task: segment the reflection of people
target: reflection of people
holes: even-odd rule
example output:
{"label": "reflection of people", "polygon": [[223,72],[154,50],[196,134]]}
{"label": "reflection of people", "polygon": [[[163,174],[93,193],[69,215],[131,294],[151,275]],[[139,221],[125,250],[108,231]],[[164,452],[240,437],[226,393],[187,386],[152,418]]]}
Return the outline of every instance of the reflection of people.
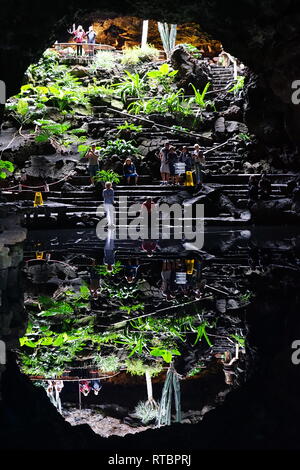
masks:
{"label": "reflection of people", "polygon": [[147,252],[147,256],[150,257],[152,257],[154,253],[154,252],[157,248],[158,247],[156,241],[152,240],[148,239],[150,240],[144,240],[142,243],[142,247],[141,245],[142,250]]}
{"label": "reflection of people", "polygon": [[48,397],[53,405],[56,406],[56,402],[54,393],[54,389],[53,384],[51,380],[48,380],[48,384],[46,388],[46,392]]}
{"label": "reflection of people", "polygon": [[96,381],[92,381],[91,386],[92,389],[95,395],[98,395],[99,391],[101,390],[102,386],[99,380],[94,380]]}
{"label": "reflection of people", "polygon": [[161,274],[162,284],[161,289],[163,294],[167,299],[168,301],[175,297],[171,295],[171,293],[173,286],[173,279],[174,269],[176,269],[176,266],[170,261],[164,260],[162,265],[162,269]]}
{"label": "reflection of people", "polygon": [[88,381],[86,380],[82,381],[80,381],[79,389],[81,393],[85,396],[88,396],[90,392],[91,388],[91,387]]}
{"label": "reflection of people", "polygon": [[112,183],[110,182],[106,182],[105,185],[105,190],[104,188],[102,195],[103,193],[104,208],[105,210],[108,223],[108,227],[113,227],[114,225],[114,218],[115,220],[114,213],[114,191],[112,188]]}
{"label": "reflection of people", "polygon": [[110,228],[109,228],[107,233],[106,244],[105,242],[104,253],[104,263],[102,264],[106,265],[108,273],[113,271],[113,265],[115,264],[114,243],[114,231]]}
{"label": "reflection of people", "polygon": [[125,275],[125,279],[126,279],[128,283],[132,283],[136,280],[138,273],[139,268],[140,266],[137,258],[134,263],[130,258],[126,263],[124,267]]}
{"label": "reflection of people", "polygon": [[61,392],[63,387],[64,387],[64,384],[62,380],[54,381],[55,393],[56,406],[59,412],[62,413],[62,409],[60,395]]}

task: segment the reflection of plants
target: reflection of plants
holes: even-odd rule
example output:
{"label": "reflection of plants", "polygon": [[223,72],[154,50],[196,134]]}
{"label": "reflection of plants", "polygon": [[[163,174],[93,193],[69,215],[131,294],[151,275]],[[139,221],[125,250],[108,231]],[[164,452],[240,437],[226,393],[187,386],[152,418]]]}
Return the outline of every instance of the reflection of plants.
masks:
{"label": "reflection of plants", "polygon": [[149,364],[144,363],[141,359],[133,359],[129,360],[129,359],[125,361],[126,367],[126,371],[132,375],[136,375],[140,376],[145,375],[147,371],[152,377],[158,375],[163,369],[162,363],[158,362],[153,363]]}
{"label": "reflection of plants", "polygon": [[158,408],[159,404],[156,406],[154,406],[148,402],[149,401],[145,402],[140,401],[135,408],[134,412],[137,418],[141,420],[142,423],[146,425],[155,420],[158,418]]}
{"label": "reflection of plants", "polygon": [[115,372],[119,370],[120,368],[120,359],[115,355],[111,355],[107,356],[96,356],[94,359],[95,364],[99,367],[101,371],[106,372]]}
{"label": "reflection of plants", "polygon": [[138,303],[140,304],[137,304],[129,306],[120,306],[120,310],[122,311],[126,311],[128,314],[135,313],[139,311],[143,311],[144,309],[144,304]]}
{"label": "reflection of plants", "polygon": [[202,371],[205,366],[204,367],[204,363],[201,363],[196,365],[188,372],[187,377],[192,377],[198,374]]}
{"label": "reflection of plants", "polygon": [[163,348],[155,347],[157,348],[153,348],[150,352],[151,356],[158,357],[162,357],[165,362],[170,363],[172,362],[173,358],[174,355],[179,356],[181,355],[180,351],[177,349],[172,349],[168,350]]}
{"label": "reflection of plants", "polygon": [[14,169],[14,165],[10,161],[6,161],[0,160],[0,179],[4,179],[8,177],[6,176],[9,176],[9,173],[13,173]]}
{"label": "reflection of plants", "polygon": [[210,326],[208,322],[204,321],[203,323],[196,328],[197,334],[194,344],[195,345],[204,337],[207,343],[210,347],[212,347],[212,343],[209,338],[206,331],[206,328]]}
{"label": "reflection of plants", "polygon": [[[113,267],[112,271],[108,271],[106,265],[98,265],[94,268],[97,273],[101,276],[108,276],[108,277],[119,273],[123,268],[121,261],[116,261],[116,262],[113,266]],[[111,180],[107,180],[105,181],[109,181]]]}

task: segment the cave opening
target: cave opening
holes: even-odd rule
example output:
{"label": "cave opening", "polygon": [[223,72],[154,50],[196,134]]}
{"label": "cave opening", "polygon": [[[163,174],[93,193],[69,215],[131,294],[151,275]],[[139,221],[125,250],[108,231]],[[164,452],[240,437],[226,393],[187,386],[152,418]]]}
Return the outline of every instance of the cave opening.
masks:
{"label": "cave opening", "polygon": [[[276,330],[296,324],[297,296],[291,301],[289,321],[283,322],[279,309],[293,291],[299,263],[299,183],[295,119],[287,119],[288,104],[282,104],[277,82],[270,87],[253,60],[253,43],[247,42],[234,17],[227,37],[226,21],[220,25],[216,11],[212,22],[207,6],[202,19],[189,13],[179,16],[142,15],[134,9],[118,13],[59,14],[56,26],[24,60],[7,87],[9,95],[1,123],[1,221],[5,219],[0,235],[1,257],[1,337],[8,346],[12,365],[3,368],[4,404],[21,423],[27,413],[18,408],[16,394],[9,395],[13,380],[17,380],[33,411],[35,395],[45,421],[66,430],[74,444],[84,424],[114,445],[114,436],[124,436],[124,450],[133,433],[147,448],[149,435],[164,436],[162,447],[170,434],[191,433],[195,442],[198,429],[213,433],[215,416],[237,419],[248,412],[245,403],[253,391],[253,383],[266,380],[263,374],[272,360],[271,348],[286,348]],[[43,428],[33,412],[29,434]],[[278,324],[266,342],[273,310]],[[88,430],[82,447],[97,446]],[[232,39],[234,23],[242,40],[236,45]],[[267,374],[276,383],[276,367]],[[183,431],[169,425],[181,422]],[[247,414],[256,435],[256,425]]]}

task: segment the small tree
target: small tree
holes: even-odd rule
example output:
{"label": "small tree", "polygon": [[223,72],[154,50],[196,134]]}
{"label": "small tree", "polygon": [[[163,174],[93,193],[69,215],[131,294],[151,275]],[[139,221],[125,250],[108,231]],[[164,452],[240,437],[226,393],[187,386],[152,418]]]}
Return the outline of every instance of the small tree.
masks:
{"label": "small tree", "polygon": [[177,29],[177,25],[175,24],[171,24],[170,26],[166,23],[164,23],[158,22],[158,28],[162,42],[167,58],[169,59],[171,54],[175,47],[176,41]]}

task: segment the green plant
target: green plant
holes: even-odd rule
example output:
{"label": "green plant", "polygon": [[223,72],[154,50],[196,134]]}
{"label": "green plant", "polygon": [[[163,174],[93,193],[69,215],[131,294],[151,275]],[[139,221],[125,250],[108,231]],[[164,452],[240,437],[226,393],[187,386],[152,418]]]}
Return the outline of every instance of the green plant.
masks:
{"label": "green plant", "polygon": [[112,171],[101,170],[96,172],[95,181],[98,182],[109,182],[118,184],[120,181],[121,176],[118,174]]}
{"label": "green plant", "polygon": [[150,85],[152,88],[156,88],[161,85],[163,89],[166,93],[171,91],[171,84],[173,83],[174,79],[174,78],[178,72],[177,70],[171,71],[169,66],[166,62],[160,66],[158,70],[153,70],[148,72],[146,75],[149,79]]}
{"label": "green plant", "polygon": [[210,347],[212,347],[212,343],[207,335],[206,328],[211,326],[209,324],[207,321],[205,321],[196,328],[197,334],[194,344],[194,345],[196,344],[204,337],[207,343]]}
{"label": "green plant", "polygon": [[92,72],[96,72],[99,69],[104,69],[110,71],[115,68],[116,65],[118,61],[118,57],[117,53],[110,51],[98,51],[96,55],[95,54],[94,59],[92,63],[89,68]]}
{"label": "green plant", "polygon": [[205,366],[204,367],[204,363],[200,363],[196,365],[188,372],[187,377],[192,377],[198,374],[202,371]]}
{"label": "green plant", "polygon": [[127,306],[120,306],[120,310],[123,311],[127,312],[129,314],[140,311],[143,311],[144,309],[144,304],[138,303],[138,304]]}
{"label": "green plant", "polygon": [[120,360],[117,356],[112,354],[113,355],[105,356],[96,356],[94,359],[95,364],[99,367],[101,371],[106,372],[115,372],[119,370],[120,368]]}
{"label": "green plant", "polygon": [[190,100],[184,99],[183,91],[184,90],[180,89],[175,93],[166,94],[160,98],[152,98],[148,100],[144,100],[136,101],[130,104],[128,108],[128,111],[133,114],[138,114],[142,113],[147,114],[160,113],[158,114],[173,113],[177,113],[185,116],[193,114],[192,113]]}
{"label": "green plant", "polygon": [[239,138],[245,142],[250,142],[251,140],[251,136],[249,134],[245,133],[240,133],[239,135],[238,133],[238,138]]}
{"label": "green plant", "polygon": [[120,125],[116,128],[121,131],[124,130],[129,130],[133,132],[141,132],[142,130],[142,126],[140,125],[136,126],[136,125],[132,123],[128,123],[126,120],[125,123],[126,124]]}
{"label": "green plant", "polygon": [[163,367],[162,363],[158,362],[148,364],[143,362],[141,359],[127,359],[125,362],[126,367],[126,371],[132,375],[135,375],[142,376],[146,374],[146,372],[152,377],[156,376],[162,372],[163,368]]}
{"label": "green plant", "polygon": [[170,26],[166,23],[158,22],[158,28],[165,52],[167,56],[167,58],[169,58],[172,52],[175,47],[177,31],[177,25],[175,24],[171,24]]}
{"label": "green plant", "polygon": [[170,363],[172,362],[174,354],[175,355],[180,356],[181,354],[178,349],[172,349],[168,350],[163,348],[158,347],[154,347],[156,348],[151,349],[150,354],[151,356],[158,357],[162,357],[165,362]]}
{"label": "green plant", "polygon": [[158,411],[159,413],[158,406],[160,405],[153,406],[153,404],[148,402],[149,401],[145,402],[140,401],[135,408],[134,412],[137,418],[141,420],[142,423],[146,425],[153,421],[158,419]]}
{"label": "green plant", "polygon": [[181,44],[177,44],[177,46],[180,46],[184,48],[196,59],[200,59],[202,56],[201,52],[199,51],[197,47],[196,47],[191,44],[187,43],[183,43]]}
{"label": "green plant", "polygon": [[123,57],[121,63],[125,65],[135,65],[142,62],[152,61],[156,61],[159,55],[159,51],[153,46],[148,44],[142,48],[138,46],[134,46],[133,48],[127,48],[123,50]]}
{"label": "green plant", "polygon": [[117,155],[125,159],[126,157],[131,156],[135,154],[137,154],[138,150],[134,145],[132,140],[127,141],[123,139],[117,139],[113,140],[109,140],[107,143],[105,148],[103,148],[101,153],[103,157],[112,157],[113,155]]}
{"label": "green plant", "polygon": [[193,89],[194,93],[194,97],[190,99],[190,102],[193,103],[197,104],[201,109],[206,109],[208,105],[214,107],[214,103],[211,101],[206,101],[205,98],[207,92],[210,86],[210,82],[208,82],[201,93],[194,85],[190,83],[190,85]]}
{"label": "green plant", "polygon": [[245,77],[243,76],[237,76],[236,81],[236,82],[232,88],[228,90],[229,93],[234,92],[232,93],[237,94],[244,88],[245,82]]}
{"label": "green plant", "polygon": [[[113,267],[112,271],[107,271],[107,269],[106,265],[101,265],[95,266],[95,270],[101,277],[104,276],[111,276],[119,273],[123,268],[121,261],[116,261],[116,262],[113,266]],[[109,181],[111,180],[107,180],[105,181]]]}
{"label": "green plant", "polygon": [[144,79],[140,77],[138,73],[133,74],[126,70],[125,71],[126,75],[127,73],[127,78],[122,82],[111,85],[116,89],[117,92],[121,97],[125,103],[128,97],[141,98],[144,94],[148,87]]}
{"label": "green plant", "polygon": [[14,164],[9,161],[0,160],[0,179],[4,179],[8,177],[9,175],[10,174],[14,172]]}
{"label": "green plant", "polygon": [[244,348],[245,346],[245,338],[239,335],[231,334],[230,337],[232,337],[240,346]]}

